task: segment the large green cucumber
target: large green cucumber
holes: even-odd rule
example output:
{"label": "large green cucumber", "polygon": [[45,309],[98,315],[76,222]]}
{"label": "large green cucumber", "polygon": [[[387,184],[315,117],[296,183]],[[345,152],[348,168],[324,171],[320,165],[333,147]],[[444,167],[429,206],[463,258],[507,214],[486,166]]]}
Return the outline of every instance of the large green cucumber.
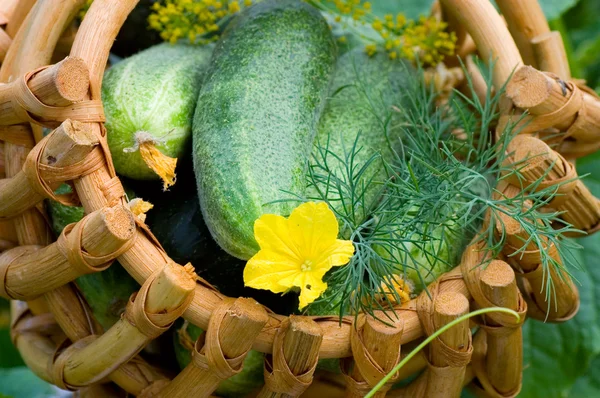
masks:
{"label": "large green cucumber", "polygon": [[258,246],[254,238],[253,229],[255,220],[265,213],[288,215],[296,204],[288,202],[272,202],[290,197],[288,192],[301,195],[305,192],[307,162],[314,140],[317,122],[323,106],[336,56],[335,44],[328,25],[316,9],[298,0],[266,0],[248,8],[232,21],[217,44],[199,98],[193,125],[193,155],[200,201],[204,218],[215,240],[230,254],[242,259],[248,259],[257,252]]}
{"label": "large green cucumber", "polygon": [[197,274],[215,286],[223,293],[231,297],[251,296],[274,311],[281,314],[291,314],[298,306],[298,300],[297,295],[289,294],[282,296],[263,290],[257,290],[244,287],[243,278],[243,270],[245,262],[234,257],[223,251],[213,239],[203,219],[194,182],[194,176],[188,176],[182,171],[179,182],[171,191],[148,196],[144,196],[154,204],[154,208],[148,212],[146,222],[150,227],[156,237],[171,258],[179,264],[184,264],[191,262],[194,266]]}
{"label": "large green cucumber", "polygon": [[[362,190],[361,181],[366,187],[362,200],[367,207],[376,201],[386,177],[383,161],[393,161],[393,147],[399,145],[401,114],[393,110],[393,105],[401,109],[405,100],[403,95],[410,89],[409,79],[416,79],[415,69],[406,63],[392,60],[384,53],[369,57],[362,48],[358,48],[344,54],[338,59],[329,97],[319,122],[314,157],[311,161],[312,165],[325,163],[336,177],[349,179],[346,167],[351,161],[339,161],[352,152],[355,170],[361,169],[374,155],[379,154],[380,158],[369,166],[359,181],[355,181],[358,190]],[[350,215],[354,212],[354,217],[358,222],[368,214],[362,214],[363,205],[356,203],[352,204],[346,191],[342,196],[345,200],[341,202],[338,191],[327,185],[326,181],[318,181],[317,186],[309,188],[310,196],[320,196],[316,194],[316,187],[322,192],[329,192],[328,198],[336,211]],[[316,173],[323,174],[323,170],[316,169]],[[354,144],[356,149],[352,151]]]}
{"label": "large green cucumber", "polygon": [[102,89],[102,99],[106,116],[106,126],[108,133],[108,142],[116,171],[121,175],[135,179],[159,179],[158,175],[149,167],[140,154],[139,147],[143,142],[151,142],[163,155],[173,158],[179,158],[191,142],[191,128],[194,111],[204,73],[211,57],[213,46],[193,46],[181,44],[173,45],[164,43],[145,50],[111,67],[105,74]]}
{"label": "large green cucumber", "polygon": [[[101,272],[84,275],[76,279],[76,283],[94,315],[103,328],[108,329],[119,320],[131,294],[139,289],[139,285],[116,260],[109,268]],[[59,235],[66,225],[80,221],[84,215],[84,209],[80,207],[72,207],[47,199],[46,204],[54,232]],[[60,194],[69,193],[71,189],[68,185],[64,184],[56,192]],[[133,195],[131,191],[127,190],[131,200]]]}
{"label": "large green cucumber", "polygon": [[[264,384],[263,368],[264,366],[264,354],[257,351],[252,350],[248,352],[243,364],[243,370],[239,373],[221,382],[215,392],[219,397],[232,398],[244,397],[255,391]],[[203,330],[193,325],[187,323],[173,334],[174,342],[174,348],[177,360],[181,369],[185,368],[191,361],[191,352],[189,347],[187,347],[190,343],[195,342],[201,334]],[[189,341],[183,343],[182,341],[183,337]]]}

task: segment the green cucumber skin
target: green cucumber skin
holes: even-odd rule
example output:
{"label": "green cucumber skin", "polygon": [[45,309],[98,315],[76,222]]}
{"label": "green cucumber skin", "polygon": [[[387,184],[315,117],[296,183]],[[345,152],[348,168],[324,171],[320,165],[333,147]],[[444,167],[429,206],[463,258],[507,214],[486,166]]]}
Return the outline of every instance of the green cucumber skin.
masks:
{"label": "green cucumber skin", "polygon": [[329,27],[317,10],[302,2],[293,0],[269,0],[256,4],[243,11],[228,27],[217,44],[200,93],[193,125],[193,156],[200,201],[204,218],[215,240],[230,254],[241,259],[248,259],[259,250],[253,232],[254,221],[265,213],[288,215],[295,206],[293,202],[275,203],[270,202],[291,197],[286,192],[303,195],[306,185],[306,170],[316,131],[316,125],[323,107],[336,57],[336,49]]}
{"label": "green cucumber skin", "polygon": [[[243,370],[239,373],[221,382],[215,392],[219,397],[230,398],[235,398],[247,396],[261,387],[264,383],[264,377],[263,373],[264,363],[264,354],[254,350],[248,352],[243,364]],[[181,369],[185,368],[191,361],[191,352],[186,349],[180,342],[179,333],[174,333],[174,348],[177,360]],[[185,329],[194,342],[201,334],[203,330],[194,325],[190,324]]]}
{"label": "green cucumber skin", "polygon": [[[139,290],[139,285],[116,260],[109,268],[101,272],[84,275],[76,279],[76,283],[98,322],[106,330],[118,321],[132,293]],[[46,205],[51,221],[52,229],[58,237],[66,225],[80,221],[84,215],[84,209],[80,207],[72,207],[63,205],[55,201],[47,200]],[[62,194],[70,192],[70,187],[64,183],[56,192]],[[130,199],[134,196],[128,189]]]}
{"label": "green cucumber skin", "polygon": [[106,71],[102,88],[102,99],[105,111],[108,142],[116,171],[121,175],[137,180],[155,180],[160,178],[144,163],[139,151],[123,152],[136,146],[135,134],[140,131],[148,132],[158,143],[157,148],[165,155],[176,158],[182,156],[191,139],[191,126],[196,103],[204,74],[210,60],[213,46],[191,46],[183,44],[172,45],[164,43],[152,47],[120,62]]}
{"label": "green cucumber skin", "polygon": [[[354,163],[359,169],[375,154],[379,153],[384,161],[389,161],[393,159],[392,147],[398,144],[401,133],[398,127],[400,115],[392,110],[392,106],[402,107],[403,95],[409,88],[409,79],[416,78],[413,68],[406,63],[392,60],[386,54],[379,54],[371,57],[366,54],[363,48],[357,48],[340,56],[336,64],[336,70],[326,105],[319,121],[317,137],[315,141],[315,150],[319,162],[324,161],[318,154],[318,146],[327,147],[329,151],[326,156],[327,165],[339,176],[345,176],[345,165],[332,154],[342,157],[350,152],[355,142],[360,151],[355,153]],[[369,168],[362,179],[366,182],[371,178],[380,183],[370,184],[364,199],[368,203],[378,195],[386,178],[386,174],[382,162],[378,161]],[[341,213],[350,212],[351,205],[347,204],[345,209],[340,201],[331,201],[334,208]],[[387,132],[383,125],[390,114],[392,115]],[[318,196],[313,186],[309,190],[309,197]],[[319,186],[322,192],[326,192],[327,186]],[[312,165],[316,161],[311,159]]]}

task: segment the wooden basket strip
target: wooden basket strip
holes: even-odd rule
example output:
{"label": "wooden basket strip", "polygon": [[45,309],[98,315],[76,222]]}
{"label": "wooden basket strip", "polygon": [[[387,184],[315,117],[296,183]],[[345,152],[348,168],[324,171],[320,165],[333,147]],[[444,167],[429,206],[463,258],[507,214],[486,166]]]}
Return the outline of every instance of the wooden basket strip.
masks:
{"label": "wooden basket strip", "polygon": [[564,43],[560,32],[554,31],[538,35],[531,39],[531,44],[538,68],[541,70],[553,73],[565,80],[571,79],[571,73],[568,59]]}
{"label": "wooden basket strip", "polygon": [[523,61],[515,43],[501,17],[489,1],[473,0],[440,0],[443,9],[448,11],[460,24],[466,27],[467,31],[476,43],[478,52],[485,62],[492,60],[495,64],[493,79],[495,86],[500,87],[508,80],[514,69],[523,64]]}
{"label": "wooden basket strip", "polygon": [[[471,336],[471,331],[469,327],[469,319],[464,321],[445,332],[432,342],[429,348],[428,379],[425,393],[425,397],[459,397],[463,387],[463,381],[467,365],[470,361],[472,349]],[[423,295],[420,300],[428,301],[428,313],[423,314],[424,321],[431,324],[432,331],[440,328],[469,312],[469,301],[462,295],[451,291],[437,295],[431,300]]]}
{"label": "wooden basket strip", "polygon": [[[600,99],[595,94],[585,87],[579,87],[576,83],[563,81],[555,76],[537,70],[531,67],[525,66],[516,71],[513,77],[507,86],[507,95],[517,107],[529,111],[533,118],[526,127],[527,131],[537,131],[551,127],[555,127],[565,133],[556,138],[570,138],[570,141],[564,141],[565,145],[558,146],[558,150],[566,156],[581,156],[582,154],[594,152],[599,147],[600,127]],[[572,149],[574,145],[578,150]]]}
{"label": "wooden basket strip", "polygon": [[8,34],[0,26],[0,65],[4,59],[9,48],[12,42],[12,40]]}
{"label": "wooden basket strip", "polygon": [[[244,360],[253,343],[268,319],[264,308],[252,299],[239,298],[235,300],[227,299],[215,310],[208,326],[208,330],[201,335],[194,346],[191,363],[179,373],[177,377],[160,391],[156,396],[167,397],[207,397],[211,395],[221,381],[234,375],[242,370]],[[142,396],[148,397],[152,395],[148,393]]]}
{"label": "wooden basket strip", "polygon": [[[69,1],[65,0],[53,0],[38,3],[19,34],[15,37],[0,73],[1,78],[5,81],[48,63],[59,34],[78,11],[83,4],[84,0]],[[59,323],[72,340],[77,340],[92,333],[88,325],[95,322],[91,317],[89,309],[71,285],[66,285],[46,295],[45,299],[49,304]],[[124,365],[111,375],[114,380],[127,391],[134,394],[138,394],[154,380],[160,374],[147,366],[144,361],[137,360]],[[46,227],[45,221],[34,212],[27,212],[22,216],[26,221],[17,224],[17,229],[21,237],[21,244],[35,242],[49,243],[50,234]],[[26,151],[22,149],[13,149],[7,160],[25,158]],[[31,7],[35,1],[21,0],[27,4],[19,7],[21,11]],[[15,166],[14,170],[19,171],[23,163],[22,161]],[[9,64],[13,65],[10,69],[5,65]]]}
{"label": "wooden basket strip", "polygon": [[[342,368],[346,381],[346,397],[361,397],[372,388],[396,366],[401,358],[401,343],[403,331],[403,322],[401,318],[387,319],[386,314],[378,310],[375,315],[378,319],[370,315],[360,315],[352,329],[351,342],[353,357],[343,360]],[[399,380],[396,376],[376,393],[375,397],[385,397],[395,381]],[[386,324],[381,321],[385,320]]]}
{"label": "wooden basket strip", "polygon": [[81,101],[87,93],[89,88],[89,80],[87,67],[81,58],[68,57],[54,65],[41,67],[25,74],[22,78],[16,79],[6,84],[0,85],[0,125],[12,125],[27,122],[39,123],[54,127],[59,123],[69,118],[84,121],[102,121],[101,106],[98,102]]}
{"label": "wooden basket strip", "polygon": [[[560,217],[578,229],[588,232],[593,231],[600,223],[600,201],[594,197],[581,180],[577,179],[577,173],[573,165],[541,140],[534,137],[524,136],[516,136],[507,149],[513,153],[512,157],[522,176],[524,188],[540,178],[545,178],[538,188],[539,190],[562,182],[562,186],[556,186],[559,194],[549,205],[564,213]],[[512,178],[510,182],[519,187],[519,182]]]}
{"label": "wooden basket strip", "polygon": [[537,36],[551,32],[549,26],[542,9],[539,4],[538,0],[498,0],[496,2],[507,22],[509,30],[522,56],[524,63],[539,68],[532,45],[531,40]]}
{"label": "wooden basket strip", "polygon": [[32,8],[37,0],[6,0],[8,7],[12,6],[12,11],[9,15],[10,17],[7,24],[5,29],[7,34],[11,37],[15,37],[18,31]]}
{"label": "wooden basket strip", "polygon": [[[26,162],[21,171],[13,177],[2,182],[2,190],[0,190],[0,217],[13,217],[39,204],[45,198],[55,198],[54,192],[62,182],[75,179],[99,162],[103,160],[101,152],[95,154],[91,153],[99,144],[98,138],[82,129],[83,125],[78,122],[72,122],[68,120],[62,124],[42,142],[36,150],[27,156],[34,158]],[[101,158],[95,161],[91,158]]]}
{"label": "wooden basket strip", "polygon": [[[74,280],[78,277],[87,273],[102,271],[108,267],[119,252],[126,250],[134,235],[135,222],[131,213],[126,209],[120,206],[113,208],[106,208],[90,214],[82,220],[71,230],[65,239],[56,242],[39,250],[31,252],[16,258],[12,258],[11,253],[16,249],[3,253],[0,257],[0,274],[5,269],[4,288],[8,298],[20,300],[30,300],[42,294],[55,289]],[[79,261],[74,261],[73,256]]]}
{"label": "wooden basket strip", "polygon": [[[29,369],[40,378],[48,382],[52,382],[51,378],[48,373],[47,364],[54,353],[56,349],[56,343],[52,340],[50,336],[34,332],[13,333],[11,335],[13,343],[19,352],[23,360]],[[18,328],[21,324],[33,321],[35,317],[27,308],[26,304],[22,302],[11,301],[11,314],[13,329]]]}
{"label": "wooden basket strip", "polygon": [[19,2],[19,0],[3,0],[3,1],[0,5],[0,25],[5,25],[10,21],[13,14]]}
{"label": "wooden basket strip", "polygon": [[273,350],[273,354],[266,357],[264,371],[265,383],[257,398],[291,398],[298,397],[306,391],[313,381],[313,375],[317,366],[319,349],[322,342],[322,331],[318,324],[309,318],[298,316],[291,316],[283,322],[275,339]]}
{"label": "wooden basket strip", "polygon": [[[77,341],[93,334],[99,334],[102,328],[93,317],[89,308],[83,297],[80,296],[75,288],[67,285],[55,290],[52,295],[45,295],[58,323],[71,341]],[[138,356],[117,369],[109,375],[108,379],[114,382],[130,394],[137,395],[156,380],[167,377],[160,370],[150,366]],[[46,364],[50,361],[48,357]]]}
{"label": "wooden basket strip", "polygon": [[86,345],[77,349],[67,350],[58,356],[52,365],[53,371],[57,375],[61,375],[61,380],[53,380],[58,386],[75,387],[82,387],[99,381],[111,373],[123,364],[131,359],[146,345],[153,339],[167,330],[180,315],[189,303],[194,291],[195,277],[189,272],[189,268],[180,267],[170,262],[160,271],[147,281],[138,294],[133,296],[126,310],[124,317],[100,337],[90,336],[79,341],[88,340]]}
{"label": "wooden basket strip", "polygon": [[[487,374],[491,384],[501,394],[511,393],[520,390],[522,375],[523,352],[522,343],[522,330],[520,326],[513,328],[507,328],[485,315],[485,323],[484,330],[488,333],[487,368],[491,370]],[[517,286],[514,272],[508,264],[502,261],[494,260],[481,273],[481,285],[482,291],[486,298],[496,306],[508,308],[516,311],[520,309],[520,296]]]}
{"label": "wooden basket strip", "polygon": [[[22,0],[7,27],[7,33],[13,37],[13,42],[0,69],[0,82],[8,82],[28,72],[48,63],[57,40],[64,27],[74,16],[79,6],[83,5],[83,0],[73,1],[51,1],[37,2],[26,0]],[[14,218],[19,244],[24,245],[31,244],[46,245],[52,242],[52,234],[43,215],[36,209],[31,209]],[[47,294],[42,306],[34,302],[36,307],[45,307],[47,303],[58,305],[62,310],[67,309],[73,312],[67,315],[60,313],[57,319],[72,317],[76,317],[77,324],[85,319],[78,316],[81,314],[76,309],[81,307],[77,301],[69,302],[62,302],[67,297],[78,298],[71,285],[65,285],[54,291]],[[30,149],[5,142],[5,176],[11,178],[20,172]],[[66,321],[68,328],[73,326]],[[76,7],[70,10],[69,5]],[[16,35],[16,30],[20,25]]]}

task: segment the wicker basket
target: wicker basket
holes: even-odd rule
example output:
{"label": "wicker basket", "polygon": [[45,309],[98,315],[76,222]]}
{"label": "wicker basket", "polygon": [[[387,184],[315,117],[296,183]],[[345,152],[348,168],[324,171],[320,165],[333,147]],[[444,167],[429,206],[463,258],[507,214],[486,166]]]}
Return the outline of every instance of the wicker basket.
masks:
{"label": "wicker basket", "polygon": [[[368,316],[338,318],[292,316],[287,318],[268,311],[252,299],[228,299],[195,275],[191,266],[178,266],[167,256],[146,226],[126,208],[123,189],[114,171],[106,141],[100,89],[112,41],[137,0],[95,0],[75,35],[71,27],[72,21],[85,0],[2,0],[0,15],[0,63],[0,133],[3,155],[0,197],[0,295],[12,300],[12,339],[28,366],[40,377],[60,387],[95,396],[115,395],[114,385],[135,396],[210,396],[220,381],[237,373],[250,348],[266,353],[265,386],[258,396],[364,396],[411,348],[411,343],[475,308],[504,306],[522,314],[520,323],[505,314],[492,314],[475,320],[480,326],[472,337],[468,320],[434,340],[427,353],[416,356],[393,380],[427,369],[407,387],[392,390],[389,383],[376,396],[455,397],[468,384],[485,396],[513,397],[520,391],[523,357],[521,327],[525,316],[563,322],[578,312],[578,291],[567,275],[552,274],[559,300],[550,310],[545,304],[539,251],[530,247],[520,256],[507,256],[522,247],[523,231],[509,226],[505,257],[494,261],[484,270],[475,266],[481,259],[480,247],[468,246],[459,266],[429,287],[429,293],[397,309],[398,319],[388,327]],[[569,161],[596,150],[600,142],[600,100],[571,78],[560,34],[550,31],[537,1],[497,0],[506,22],[487,0],[442,0],[434,9],[458,35],[459,55],[477,50],[483,59],[496,59],[494,83],[501,86],[514,74],[508,85],[501,124],[520,108],[531,112],[523,134],[513,141],[516,159],[535,155],[522,171],[531,181],[545,175],[544,187],[561,183],[561,195],[550,205],[564,212],[564,219],[583,231],[594,232],[600,224],[600,205],[581,181],[571,181],[577,174]],[[121,320],[103,332],[73,282],[79,275],[105,270],[116,258],[141,285],[140,291],[133,295]],[[192,363],[176,376],[149,364],[137,354],[181,317],[207,331],[195,344]],[[54,244],[40,203],[47,197],[74,204],[76,197],[55,197],[53,190],[64,181],[71,181],[87,215],[81,222],[69,226]],[[341,358],[342,377],[314,374],[318,358]],[[552,128],[558,129],[553,148],[529,134]],[[497,189],[507,195],[518,195],[518,187],[503,182]],[[466,63],[478,88],[484,90],[470,61]],[[42,140],[42,126],[55,129]],[[70,54],[68,58],[47,67],[56,58]]]}

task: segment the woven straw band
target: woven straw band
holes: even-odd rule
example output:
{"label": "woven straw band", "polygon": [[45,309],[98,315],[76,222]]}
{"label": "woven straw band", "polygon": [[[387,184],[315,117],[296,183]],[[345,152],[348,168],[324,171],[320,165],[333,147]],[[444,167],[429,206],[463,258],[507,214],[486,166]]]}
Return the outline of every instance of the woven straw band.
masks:
{"label": "woven straw band", "polygon": [[63,195],[56,195],[50,184],[59,182],[70,181],[80,178],[102,168],[106,161],[101,146],[97,146],[88,154],[84,160],[68,166],[62,167],[57,167],[46,165],[41,162],[42,156],[47,145],[50,136],[47,136],[37,145],[30,151],[23,166],[23,171],[27,177],[33,189],[41,196],[52,199],[68,206],[76,206],[80,204],[75,194]]}
{"label": "woven straw band", "polygon": [[[506,256],[506,261],[513,266],[513,269],[518,268],[530,268],[536,266],[542,262],[542,258],[541,256],[542,250],[538,249],[530,250],[522,250],[521,248],[517,248],[507,243],[503,248],[503,252]],[[544,248],[544,252],[547,252],[548,256],[557,259],[559,259],[558,251],[553,243],[548,247]]]}
{"label": "woven straw band", "polygon": [[222,348],[219,337],[222,323],[235,301],[233,298],[226,298],[222,302],[211,315],[208,327],[208,331],[202,334],[195,344],[192,354],[192,364],[198,368],[208,371],[221,380],[225,380],[242,371],[243,366],[243,362],[250,349],[235,358],[226,358]]}
{"label": "woven straw band", "polygon": [[137,234],[136,234],[124,244],[112,253],[102,256],[93,256],[84,251],[82,244],[83,231],[87,222],[94,213],[90,213],[77,223],[73,223],[66,226],[63,230],[57,241],[59,250],[62,254],[77,271],[82,275],[105,270],[112,264],[113,260],[128,250],[134,245]]}
{"label": "woven straw band", "polygon": [[21,120],[51,128],[55,128],[63,121],[69,119],[77,120],[81,122],[105,122],[105,117],[101,100],[88,100],[76,103],[66,107],[54,107],[43,104],[30,90],[28,83],[36,74],[50,67],[51,66],[44,66],[25,74],[22,78],[10,83],[11,95],[11,105],[14,112]]}
{"label": "woven straw band", "polygon": [[0,297],[3,297],[7,299],[18,300],[25,298],[14,292],[9,292],[6,285],[6,278],[9,268],[15,260],[23,256],[29,254],[42,248],[42,246],[34,245],[27,246],[20,246],[6,251],[0,255]]}
{"label": "woven straw band", "polygon": [[[569,118],[576,116],[575,121],[564,134],[560,134],[556,141],[563,141],[567,138],[578,133],[580,129],[581,120],[585,119],[586,108],[582,91],[590,93],[589,89],[583,85],[578,81],[570,81],[566,82],[562,80],[557,76],[548,72],[543,72],[564,86],[566,90],[573,92],[568,100],[564,103],[562,107],[553,112],[547,114],[524,118],[514,125],[513,131],[519,130],[519,134],[527,134],[534,133],[549,129]],[[515,115],[502,115],[499,119],[498,128],[502,132],[509,123],[514,123]]]}
{"label": "woven straw band", "polygon": [[[420,321],[426,334],[429,336],[437,331],[434,322],[434,308],[435,302],[439,294],[440,283],[444,281],[444,274],[439,279],[428,287],[427,291],[422,292],[417,299],[417,309]],[[446,367],[437,367],[437,372],[444,372],[443,369],[448,368],[465,368],[470,362],[473,349],[471,336],[469,335],[467,345],[465,350],[456,350],[448,346],[437,336],[436,343],[439,348],[439,354],[447,365]],[[428,359],[429,367],[435,368]]]}
{"label": "woven straw band", "polygon": [[64,379],[64,369],[72,353],[84,348],[94,342],[99,336],[97,335],[90,335],[83,338],[72,344],[68,339],[63,341],[57,348],[54,354],[50,359],[48,363],[47,370],[51,383],[64,390],[74,391],[85,386],[77,386],[69,385]]}
{"label": "woven straw band", "polygon": [[14,302],[10,332],[11,340],[16,347],[19,336],[26,334],[38,334],[46,336],[59,336],[62,334],[62,330],[51,313],[46,313],[38,315],[34,315],[29,308],[24,302]]}
{"label": "woven straw band", "polygon": [[[485,258],[489,253],[482,243],[477,243],[469,246],[465,249],[460,266],[466,284],[473,298],[481,308],[488,308],[497,306],[485,296],[481,288],[480,282],[482,269],[482,265],[485,261]],[[516,311],[520,318],[518,322],[513,315],[509,313],[499,312],[486,313],[486,317],[490,318],[493,322],[509,329],[521,327],[526,318],[527,308],[527,304],[520,293],[517,298],[519,298],[518,307]]]}
{"label": "woven straw band", "polygon": [[492,398],[512,398],[517,396],[521,389],[521,383],[513,390],[506,393],[500,393],[495,389],[489,380],[486,362],[487,344],[487,334],[480,332],[475,335],[473,342],[474,349],[472,359],[472,368],[483,389],[479,388],[474,384],[472,384],[473,388],[480,391],[479,396],[484,396]]}
{"label": "woven straw band", "polygon": [[545,278],[542,264],[540,262],[537,267],[532,271],[528,272],[515,272],[519,282],[520,290],[525,293],[524,298],[528,306],[528,312],[532,317],[536,319],[562,323],[574,317],[577,313],[580,306],[579,294],[577,290],[577,300],[574,300],[573,304],[569,311],[564,315],[559,317],[553,316],[554,312],[550,311],[546,312],[540,304],[536,300],[531,290],[530,280]]}
{"label": "woven straw band", "polygon": [[176,308],[164,313],[146,313],[145,306],[148,292],[150,287],[156,278],[163,270],[159,269],[146,280],[139,291],[131,296],[122,317],[139,330],[144,335],[150,339],[155,339],[171,327],[177,318],[181,317],[191,302],[194,296],[193,294],[189,294],[184,302]]}
{"label": "woven straw band", "polygon": [[[518,171],[518,173],[510,173],[505,176],[505,180],[516,187],[523,187],[523,189],[534,189],[536,193],[551,187],[555,187],[554,196],[548,205],[552,207],[559,206],[569,199],[569,195],[575,189],[578,179],[578,175],[574,165],[566,160],[563,156],[549,148],[553,152],[552,156],[557,158],[555,162],[548,158],[543,162],[528,164],[527,160],[515,159],[511,159],[512,167]],[[563,177],[550,179],[546,172],[554,168],[559,168]],[[539,178],[545,175],[544,180],[538,183]],[[536,156],[546,156],[544,153]]]}
{"label": "woven straw band", "polygon": [[[350,340],[353,358],[344,358],[341,362],[342,373],[346,382],[348,391],[351,396],[363,396],[367,393],[389,373],[393,368],[400,361],[401,355],[400,345],[390,345],[385,347],[395,358],[393,363],[388,364],[385,368],[376,362],[366,345],[364,339],[364,328],[367,321],[367,316],[361,313],[356,319],[351,331]],[[397,380],[398,374],[396,374],[379,390],[382,395],[388,391]],[[351,366],[353,362],[364,380],[357,380],[351,376]],[[397,332],[402,334],[403,328],[403,324]]]}
{"label": "woven straw band", "polygon": [[299,375],[294,375],[289,367],[284,354],[284,338],[290,326],[289,320],[287,317],[281,324],[274,339],[272,355],[267,355],[265,359],[264,373],[265,385],[270,392],[296,397],[301,395],[310,385],[313,379],[313,375],[318,362],[318,357],[316,357],[315,362],[311,365],[307,371]]}

